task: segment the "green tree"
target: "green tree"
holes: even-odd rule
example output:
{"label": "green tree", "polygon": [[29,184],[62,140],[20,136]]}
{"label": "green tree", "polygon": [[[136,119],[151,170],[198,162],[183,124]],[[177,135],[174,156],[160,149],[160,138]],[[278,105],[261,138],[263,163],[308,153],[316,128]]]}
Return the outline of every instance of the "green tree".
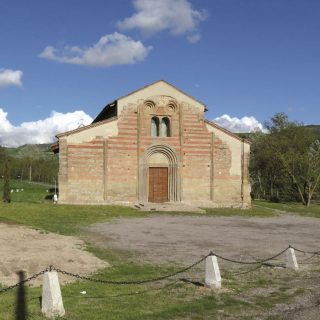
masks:
{"label": "green tree", "polygon": [[320,144],[319,140],[315,140],[313,135],[308,129],[301,127],[287,133],[291,143],[287,143],[279,153],[279,158],[285,171],[290,178],[299,195],[301,202],[308,207],[312,198],[319,185],[320,177]]}
{"label": "green tree", "polygon": [[10,178],[10,160],[8,156],[5,156],[4,163],[4,176],[3,195],[3,202],[8,203],[12,202],[11,201],[11,197]]}
{"label": "green tree", "polygon": [[296,122],[290,122],[284,113],[278,113],[273,116],[270,122],[264,123],[269,133],[257,133],[252,136],[252,143],[250,165],[250,174],[252,182],[252,189],[255,195],[266,198],[275,199],[279,199],[279,195],[291,200],[299,200],[307,207],[318,188],[320,181],[320,148],[319,135],[317,136],[316,132]]}

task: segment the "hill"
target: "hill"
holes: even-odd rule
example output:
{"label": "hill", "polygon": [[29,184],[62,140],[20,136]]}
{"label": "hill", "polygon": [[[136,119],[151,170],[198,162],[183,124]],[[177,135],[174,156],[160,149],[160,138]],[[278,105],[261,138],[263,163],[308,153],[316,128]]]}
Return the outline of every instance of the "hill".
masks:
{"label": "hill", "polygon": [[[250,133],[234,133],[237,135],[241,138],[243,138],[250,141],[252,137],[255,134],[252,132],[248,132]],[[313,130],[316,134],[317,135],[319,136],[319,140],[320,138],[320,125],[307,125],[304,127],[311,129],[309,130]]]}
{"label": "hill", "polygon": [[52,158],[54,155],[50,148],[51,144],[28,144],[15,148],[5,148],[5,149],[9,155],[15,158],[31,158],[35,159],[44,158],[44,159],[48,158]]}
{"label": "hill", "polygon": [[318,134],[320,134],[320,125],[309,125],[305,126],[313,130]]}

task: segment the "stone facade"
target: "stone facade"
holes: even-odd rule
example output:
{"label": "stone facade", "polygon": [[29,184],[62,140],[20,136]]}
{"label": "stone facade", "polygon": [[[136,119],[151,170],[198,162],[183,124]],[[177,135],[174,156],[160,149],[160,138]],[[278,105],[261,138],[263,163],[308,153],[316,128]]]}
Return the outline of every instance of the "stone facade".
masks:
{"label": "stone facade", "polygon": [[[152,202],[179,202],[207,207],[224,206],[250,207],[250,185],[248,177],[248,162],[250,146],[247,142],[204,118],[205,105],[164,81],[158,81],[119,99],[106,107],[91,125],[58,135],[60,156],[59,175],[59,203],[85,203],[90,204]],[[151,168],[157,168],[160,176],[151,177]],[[155,195],[151,195],[152,188]],[[116,112],[110,112],[111,108]]]}

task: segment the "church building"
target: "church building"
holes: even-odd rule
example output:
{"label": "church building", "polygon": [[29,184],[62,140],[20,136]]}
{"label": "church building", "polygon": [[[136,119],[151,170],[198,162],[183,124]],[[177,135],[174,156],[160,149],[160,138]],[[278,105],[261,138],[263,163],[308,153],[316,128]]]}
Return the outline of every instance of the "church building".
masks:
{"label": "church building", "polygon": [[241,207],[245,208],[250,206],[250,184],[248,174],[248,162],[250,150],[250,144],[236,135],[210,121],[205,119],[206,105],[165,81],[161,80],[119,98],[105,106],[90,125],[56,135],[58,139],[57,151],[59,155],[59,203],[86,204],[125,204],[148,203],[180,203],[206,207]]}

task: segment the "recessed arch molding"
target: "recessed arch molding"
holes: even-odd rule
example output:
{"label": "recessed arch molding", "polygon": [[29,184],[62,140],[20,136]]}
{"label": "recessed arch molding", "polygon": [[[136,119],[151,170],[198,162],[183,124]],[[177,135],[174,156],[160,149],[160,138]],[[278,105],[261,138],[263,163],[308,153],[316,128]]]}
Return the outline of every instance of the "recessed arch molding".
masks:
{"label": "recessed arch molding", "polygon": [[165,157],[168,160],[158,166],[163,166],[168,168],[168,197],[170,202],[174,202],[181,201],[181,188],[180,161],[179,157],[174,149],[170,146],[166,144],[153,144],[147,148],[144,152],[143,157],[140,158],[139,165],[139,201],[148,202],[149,168],[155,165],[150,163],[150,157],[158,153]]}

